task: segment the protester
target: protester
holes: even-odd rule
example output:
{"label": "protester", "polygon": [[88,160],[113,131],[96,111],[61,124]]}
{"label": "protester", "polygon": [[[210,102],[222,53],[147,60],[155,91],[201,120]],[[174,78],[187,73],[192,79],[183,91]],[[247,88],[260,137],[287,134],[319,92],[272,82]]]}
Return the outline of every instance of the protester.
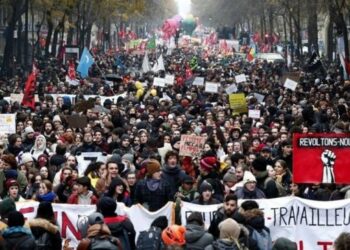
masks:
{"label": "protester", "polygon": [[206,232],[204,226],[204,222],[201,213],[197,212],[193,212],[187,217],[187,221],[185,237],[186,243],[186,249],[205,249],[210,247],[214,240],[213,236],[209,233]]}
{"label": "protester", "polygon": [[91,189],[91,185],[90,180],[88,177],[84,176],[77,179],[76,183],[78,187],[78,189],[76,193],[72,193],[70,197],[68,199],[67,203],[71,204],[75,204],[88,205],[97,204],[97,202],[98,198],[96,197]]}

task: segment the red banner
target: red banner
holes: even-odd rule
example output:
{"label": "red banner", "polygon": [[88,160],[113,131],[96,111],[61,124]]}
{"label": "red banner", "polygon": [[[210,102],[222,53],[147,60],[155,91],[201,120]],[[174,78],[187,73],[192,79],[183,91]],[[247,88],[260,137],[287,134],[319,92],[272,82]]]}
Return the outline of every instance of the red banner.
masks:
{"label": "red banner", "polygon": [[293,139],[293,181],[296,183],[325,183],[350,184],[350,173],[349,169],[350,165],[350,134],[294,134]]}

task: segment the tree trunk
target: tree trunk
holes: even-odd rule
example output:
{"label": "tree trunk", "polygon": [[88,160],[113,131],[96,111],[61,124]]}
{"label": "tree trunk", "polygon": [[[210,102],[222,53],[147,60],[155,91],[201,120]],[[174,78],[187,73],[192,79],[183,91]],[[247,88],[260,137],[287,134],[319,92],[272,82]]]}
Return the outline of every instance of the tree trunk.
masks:
{"label": "tree trunk", "polygon": [[311,55],[313,49],[314,50],[318,53],[318,36],[317,17],[317,10],[318,0],[308,0],[307,2],[306,0],[308,12],[308,54]]}
{"label": "tree trunk", "polygon": [[86,31],[86,38],[85,47],[89,48],[88,49],[90,48],[91,38],[92,27],[92,23],[91,23],[87,26]]}
{"label": "tree trunk", "polygon": [[53,31],[53,27],[52,14],[50,10],[48,11],[47,12],[47,21],[48,31],[46,40],[45,49],[45,55],[48,56],[49,54],[49,48],[51,44],[51,39]]}
{"label": "tree trunk", "polygon": [[22,65],[23,59],[22,49],[23,41],[23,36],[22,31],[23,25],[21,17],[18,21],[17,36],[17,57],[16,55],[17,63],[21,65]]}
{"label": "tree trunk", "polygon": [[59,34],[64,27],[65,16],[63,16],[62,19],[57,26],[54,31],[52,45],[52,49],[51,54],[52,56],[56,56],[57,55],[56,50],[58,42],[58,38]]}

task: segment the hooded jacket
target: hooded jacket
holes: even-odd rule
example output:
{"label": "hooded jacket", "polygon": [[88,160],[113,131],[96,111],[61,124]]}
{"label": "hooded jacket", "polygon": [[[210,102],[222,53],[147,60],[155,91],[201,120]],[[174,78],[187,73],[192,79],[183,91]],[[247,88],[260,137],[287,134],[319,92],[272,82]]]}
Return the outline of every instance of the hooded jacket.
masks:
{"label": "hooded jacket", "polygon": [[188,224],[186,227],[185,240],[186,238],[186,249],[191,250],[203,249],[208,246],[211,245],[214,240],[213,236],[209,233],[206,232],[202,226],[194,224]]}
{"label": "hooded jacket", "polygon": [[135,239],[136,233],[134,227],[132,223],[127,217],[123,216],[116,216],[114,217],[105,217],[104,220],[105,224],[107,225],[113,236],[118,238],[120,239],[123,246],[123,250],[129,250],[123,244],[123,240],[121,239],[126,237],[125,233],[126,233],[128,238],[128,242],[130,249],[135,249]]}
{"label": "hooded jacket", "polygon": [[38,239],[40,236],[46,232],[48,232],[50,236],[50,241],[53,247],[49,250],[61,250],[62,246],[62,241],[58,226],[57,226],[53,224],[49,221],[45,219],[39,218],[34,219],[29,221],[29,225],[35,239]]}
{"label": "hooded jacket", "polygon": [[24,227],[10,227],[5,230],[2,235],[4,239],[5,243],[5,249],[16,249],[27,250],[31,250],[36,248],[36,244],[33,236],[29,229]]}
{"label": "hooded jacket", "polygon": [[161,178],[170,185],[171,193],[171,197],[174,197],[175,193],[179,190],[178,189],[181,185],[181,183],[186,174],[183,170],[181,170],[179,165],[174,166],[176,167],[171,167],[166,164],[165,163],[162,169],[162,173]]}

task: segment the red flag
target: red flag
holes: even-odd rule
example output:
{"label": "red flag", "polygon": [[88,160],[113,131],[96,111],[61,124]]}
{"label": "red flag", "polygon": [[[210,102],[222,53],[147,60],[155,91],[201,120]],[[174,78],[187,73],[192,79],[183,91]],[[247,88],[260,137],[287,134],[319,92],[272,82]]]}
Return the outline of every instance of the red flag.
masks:
{"label": "red flag", "polygon": [[69,65],[68,72],[68,77],[71,79],[69,80],[74,80],[76,79],[76,75],[75,66],[73,61],[71,61]]}
{"label": "red flag", "polygon": [[186,68],[185,75],[186,75],[185,79],[187,80],[191,78],[193,75],[193,73],[189,65],[187,63]]}
{"label": "red flag", "polygon": [[36,81],[37,68],[33,63],[33,70],[30,75],[29,75],[25,85],[23,98],[21,104],[34,110],[35,108],[35,99]]}

